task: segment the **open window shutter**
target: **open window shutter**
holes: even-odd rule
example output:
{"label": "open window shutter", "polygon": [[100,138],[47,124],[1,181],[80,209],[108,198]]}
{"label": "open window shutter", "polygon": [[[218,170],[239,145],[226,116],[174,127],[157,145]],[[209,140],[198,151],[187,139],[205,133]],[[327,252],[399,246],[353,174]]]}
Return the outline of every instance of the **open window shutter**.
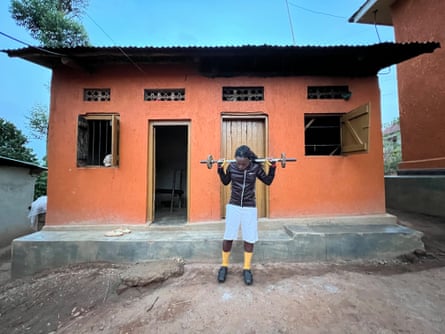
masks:
{"label": "open window shutter", "polygon": [[369,113],[370,107],[369,103],[368,103],[361,106],[342,116],[341,123],[342,149],[342,153],[361,152],[368,152],[369,132]]}
{"label": "open window shutter", "polygon": [[112,115],[112,164],[113,166],[117,166],[119,162],[119,131],[120,133],[119,126],[119,119],[117,115]]}
{"label": "open window shutter", "polygon": [[86,118],[79,115],[78,119],[78,123],[77,146],[77,165],[80,166],[84,166],[88,164],[88,145],[89,141],[88,122]]}

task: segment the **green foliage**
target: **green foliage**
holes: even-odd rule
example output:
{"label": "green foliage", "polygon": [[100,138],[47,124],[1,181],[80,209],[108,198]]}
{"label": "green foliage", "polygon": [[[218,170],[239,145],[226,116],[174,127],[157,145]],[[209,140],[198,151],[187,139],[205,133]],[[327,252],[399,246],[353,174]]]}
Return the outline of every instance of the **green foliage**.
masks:
{"label": "green foliage", "polygon": [[32,136],[36,139],[46,139],[48,131],[48,107],[40,105],[35,105],[31,111],[30,116],[26,116],[30,130],[32,131]]}
{"label": "green foliage", "polygon": [[[43,172],[37,177],[35,185],[34,194],[34,200],[35,200],[41,196],[47,195],[47,184],[48,172],[46,171],[44,172]],[[47,164],[47,160],[46,156],[43,158],[44,162],[44,165],[46,168]]]}
{"label": "green foliage", "polygon": [[28,140],[22,133],[15,125],[1,118],[0,119],[0,155],[13,159],[20,160],[33,163],[38,163],[38,159],[31,149],[26,147]]}
{"label": "green foliage", "polygon": [[[26,117],[28,121],[28,126],[32,132],[32,136],[36,139],[47,139],[48,127],[48,107],[41,105],[35,105],[32,109],[30,115]],[[34,200],[39,197],[47,194],[47,184],[48,172],[43,172],[37,177],[34,192]],[[46,156],[43,158],[44,162],[44,166],[47,166],[47,160]]]}
{"label": "green foliage", "polygon": [[89,41],[88,36],[83,26],[74,19],[80,16],[87,4],[87,0],[11,0],[10,13],[18,25],[22,26],[29,30],[32,37],[40,41],[44,47],[72,47],[89,45]]}
{"label": "green foliage", "polygon": [[399,123],[399,117],[388,124],[384,125],[384,132],[386,128],[387,129],[393,128],[397,125],[398,130],[388,135],[384,136],[383,140],[384,158],[384,171],[385,175],[392,175],[397,174],[398,164],[402,161],[401,141]]}

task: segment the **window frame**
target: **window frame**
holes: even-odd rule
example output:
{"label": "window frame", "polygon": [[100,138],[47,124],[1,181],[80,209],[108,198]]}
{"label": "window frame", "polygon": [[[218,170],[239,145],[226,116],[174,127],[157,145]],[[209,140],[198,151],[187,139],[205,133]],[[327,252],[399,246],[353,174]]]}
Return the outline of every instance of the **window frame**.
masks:
{"label": "window frame", "polygon": [[[304,138],[305,156],[334,156],[345,155],[353,153],[367,153],[369,150],[369,139],[370,117],[370,103],[366,103],[346,113],[339,114],[337,113],[310,113],[304,114],[304,132],[305,130]],[[340,143],[326,144],[315,144],[307,143],[307,139],[306,132],[311,126],[317,118],[321,118],[323,117],[338,117],[339,125],[338,130],[339,128]],[[340,150],[337,154],[337,148],[329,154],[307,154],[306,147],[309,146],[320,147],[329,145],[339,145]],[[306,121],[307,117],[311,117],[314,119],[307,123]]]}
{"label": "window frame", "polygon": [[[78,115],[77,130],[77,160],[76,158],[77,167],[105,167],[102,160],[109,154],[111,154],[112,158],[110,167],[119,167],[119,146],[120,124],[120,115],[116,113],[100,113],[90,114],[86,114]],[[93,121],[111,121],[111,152],[106,153],[104,157],[99,157],[100,164],[92,164],[88,162],[89,148],[89,141],[90,141],[88,129],[88,123]],[[81,124],[82,122],[86,123]]]}

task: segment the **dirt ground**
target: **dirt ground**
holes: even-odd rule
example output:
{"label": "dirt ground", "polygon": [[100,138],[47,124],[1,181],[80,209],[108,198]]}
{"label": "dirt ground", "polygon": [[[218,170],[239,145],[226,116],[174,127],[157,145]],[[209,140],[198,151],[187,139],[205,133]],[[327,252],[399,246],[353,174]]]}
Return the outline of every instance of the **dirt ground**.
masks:
{"label": "dirt ground", "polygon": [[297,333],[445,333],[445,219],[392,211],[399,217],[399,223],[424,232],[425,252],[418,252],[395,259],[364,262],[322,263],[253,263],[254,285],[246,286],[242,281],[240,264],[232,265],[225,284],[218,284],[216,280],[217,265],[205,263],[184,263],[179,259],[146,264],[130,265],[99,263],[78,265],[45,272],[27,279],[9,280],[9,263],[5,259],[0,264],[0,331],[6,333]]}

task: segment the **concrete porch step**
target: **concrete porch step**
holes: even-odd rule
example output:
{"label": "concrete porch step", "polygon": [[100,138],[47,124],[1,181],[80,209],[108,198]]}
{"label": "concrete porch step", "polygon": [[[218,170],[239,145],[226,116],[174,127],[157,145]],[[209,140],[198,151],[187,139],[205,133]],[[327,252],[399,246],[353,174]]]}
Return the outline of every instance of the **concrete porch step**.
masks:
{"label": "concrete porch step", "polygon": [[[131,228],[131,233],[116,237],[108,237],[103,234],[111,229],[102,227],[50,228],[14,240],[12,244],[12,260],[11,271],[12,277],[23,277],[47,269],[75,263],[106,261],[118,263],[127,262],[137,262],[178,257],[191,261],[219,262],[221,257],[221,246],[224,224],[217,223],[188,226]],[[302,262],[392,258],[424,247],[422,240],[422,233],[396,224],[298,224],[287,221],[283,224],[260,224],[259,241],[255,244],[254,261],[259,262],[279,261],[284,262]],[[242,241],[236,240],[234,244],[230,262],[241,262],[243,255]]]}

